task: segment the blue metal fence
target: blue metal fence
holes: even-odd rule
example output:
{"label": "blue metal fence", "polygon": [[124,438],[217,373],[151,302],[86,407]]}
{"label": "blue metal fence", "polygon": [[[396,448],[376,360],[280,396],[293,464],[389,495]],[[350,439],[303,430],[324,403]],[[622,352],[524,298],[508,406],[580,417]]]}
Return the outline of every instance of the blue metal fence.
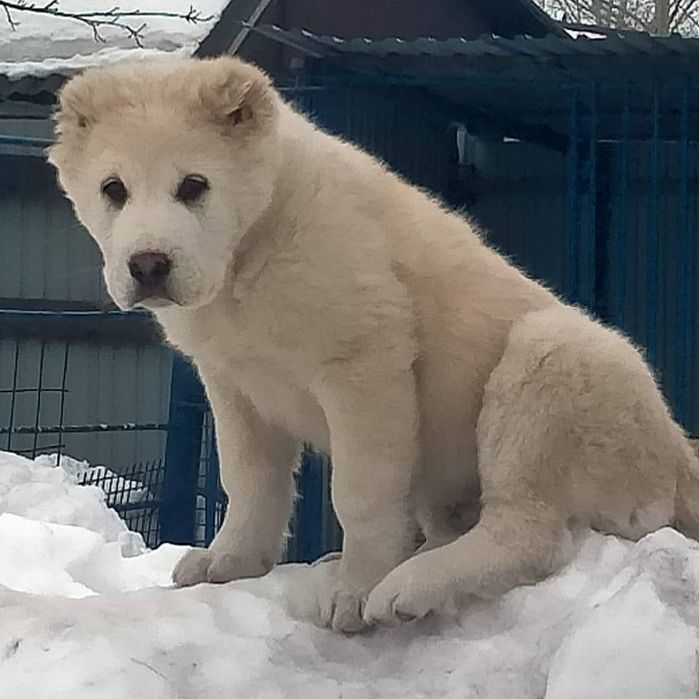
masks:
{"label": "blue metal fence", "polygon": [[[168,433],[168,422],[133,422],[113,423],[96,421],[79,424],[72,423],[66,407],[68,398],[75,390],[70,381],[71,341],[39,339],[39,352],[28,352],[29,344],[42,337],[45,324],[66,323],[77,320],[95,324],[116,317],[125,318],[127,314],[92,311],[28,311],[0,308],[0,329],[5,342],[13,345],[9,374],[3,371],[0,390],[0,447],[35,459],[40,454],[53,454],[57,465],[68,448],[65,442],[78,436],[93,435],[109,436]],[[159,512],[163,499],[162,487],[166,468],[161,454],[153,453],[149,459],[129,464],[91,464],[92,468],[75,474],[80,483],[99,486],[104,490],[108,505],[114,508],[133,530],[140,532],[149,546],[156,546],[161,540]],[[31,339],[18,337],[8,340],[11,330],[31,325]],[[52,368],[49,355],[60,360]],[[19,411],[20,399],[23,404]]]}
{"label": "blue metal fence", "polygon": [[[191,543],[195,541],[195,516],[199,470],[199,461],[202,445],[204,414],[206,410],[204,391],[193,369],[184,359],[178,356],[174,358],[170,394],[170,409],[168,439],[166,449],[166,470],[160,514],[161,535],[164,541],[175,543]],[[215,464],[211,462],[210,470],[214,470]]]}
{"label": "blue metal fence", "polygon": [[699,400],[695,378],[699,369],[696,356],[699,279],[696,266],[699,205],[698,157],[699,81],[688,78],[658,80],[652,77],[627,81],[593,79],[559,84],[557,110],[540,111],[536,103],[520,117],[529,122],[538,120],[556,128],[567,144],[563,151],[522,140],[488,139],[476,155],[476,202],[472,211],[484,224],[489,238],[505,253],[572,302],[586,307],[604,321],[622,329],[646,352],[679,421],[692,433],[699,432]]}
{"label": "blue metal fence", "polygon": [[[699,200],[696,160],[699,144],[691,139],[689,127],[692,104],[697,105],[699,85],[685,78],[680,83],[652,81],[641,94],[629,84],[607,86],[587,85],[588,99],[583,102],[574,97],[571,104],[571,137],[567,156],[570,176],[568,187],[568,232],[570,284],[565,293],[572,301],[583,304],[603,319],[628,332],[645,350],[681,423],[693,432],[699,429],[699,406],[695,390],[695,366],[697,287],[696,264],[696,216]],[[601,89],[620,93],[623,100],[613,114],[600,114],[595,98]],[[603,140],[597,135],[597,123],[602,116],[607,121]],[[632,113],[636,128],[631,128]]]}

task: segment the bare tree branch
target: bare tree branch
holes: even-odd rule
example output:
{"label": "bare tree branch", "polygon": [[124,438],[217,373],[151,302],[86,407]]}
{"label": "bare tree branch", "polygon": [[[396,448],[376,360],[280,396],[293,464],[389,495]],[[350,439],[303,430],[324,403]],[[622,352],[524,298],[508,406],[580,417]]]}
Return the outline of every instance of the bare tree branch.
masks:
{"label": "bare tree branch", "polygon": [[3,7],[4,11],[11,30],[16,31],[18,25],[14,20],[12,16],[8,7]]}
{"label": "bare tree branch", "polygon": [[699,32],[699,20],[694,16],[695,15],[687,14],[686,18],[686,22],[690,25],[691,25],[695,32]]}
{"label": "bare tree branch", "polygon": [[545,9],[562,19],[570,22],[589,23],[612,28],[626,28],[658,33],[667,33],[677,31],[696,34],[699,26],[699,0],[537,0]]}
{"label": "bare tree branch", "polygon": [[147,11],[135,10],[125,11],[116,6],[104,11],[79,12],[65,11],[61,9],[59,0],[50,0],[45,3],[41,4],[24,0],[0,0],[0,7],[4,10],[7,21],[12,30],[16,30],[20,24],[15,18],[15,13],[32,13],[72,20],[82,23],[91,29],[95,41],[104,43],[105,39],[101,33],[103,29],[113,27],[127,34],[130,39],[139,47],[143,46],[144,33],[148,25],[144,22],[134,23],[134,20],[140,20],[145,18],[160,17],[182,20],[194,24],[207,22],[214,18],[210,16],[205,16],[191,5],[186,13],[161,11]]}
{"label": "bare tree branch", "polygon": [[671,24],[671,28],[675,29],[682,25],[682,23],[688,20],[696,21],[692,15],[692,13],[696,13],[697,9],[697,0],[689,0],[684,7],[681,2],[675,3],[671,10],[670,18]]}

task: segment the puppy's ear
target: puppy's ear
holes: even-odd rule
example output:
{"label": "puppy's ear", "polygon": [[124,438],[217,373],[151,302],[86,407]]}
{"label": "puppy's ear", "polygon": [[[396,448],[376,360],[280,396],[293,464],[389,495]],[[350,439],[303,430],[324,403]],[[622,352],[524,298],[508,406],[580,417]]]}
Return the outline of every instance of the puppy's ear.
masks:
{"label": "puppy's ear", "polygon": [[76,155],[81,152],[86,141],[85,136],[94,123],[97,112],[94,96],[94,87],[90,76],[81,74],[68,81],[61,89],[58,95],[57,107],[53,115],[56,140],[46,153],[49,162],[59,170],[59,179],[65,189],[63,178],[67,176],[69,171],[76,168],[79,161]]}
{"label": "puppy's ear", "polygon": [[278,98],[269,78],[265,73],[250,65],[233,58],[226,57],[210,61],[199,90],[199,97],[203,110],[208,117],[227,130],[241,132],[268,128],[273,124],[277,112]]}
{"label": "puppy's ear", "polygon": [[94,121],[94,115],[95,111],[91,96],[92,91],[90,82],[81,76],[77,76],[64,85],[58,95],[58,105],[54,117],[56,132],[61,135],[71,132],[87,129]]}

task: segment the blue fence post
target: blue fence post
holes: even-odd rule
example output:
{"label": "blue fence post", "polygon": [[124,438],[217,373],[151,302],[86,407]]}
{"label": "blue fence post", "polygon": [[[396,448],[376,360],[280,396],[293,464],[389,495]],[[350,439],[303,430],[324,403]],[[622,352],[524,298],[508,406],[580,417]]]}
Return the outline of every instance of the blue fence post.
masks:
{"label": "blue fence post", "polygon": [[630,135],[630,85],[627,81],[624,90],[624,102],[621,117],[620,151],[619,164],[620,171],[619,175],[620,185],[618,211],[618,222],[615,239],[614,273],[617,277],[616,282],[616,297],[614,319],[615,324],[623,330],[627,331],[627,315],[626,306],[627,298],[628,270],[629,266],[628,257],[628,226],[629,216],[628,207],[629,203],[630,153],[631,142]]}
{"label": "blue fence post", "polygon": [[659,237],[660,219],[660,159],[661,155],[660,130],[660,86],[656,79],[653,83],[652,122],[652,139],[650,157],[650,168],[651,184],[648,199],[648,224],[646,234],[646,331],[645,343],[649,362],[654,371],[658,371],[659,367],[658,318],[660,307],[658,296],[660,289],[660,241]]}
{"label": "blue fence post", "polygon": [[302,456],[298,482],[298,488],[300,496],[297,506],[294,530],[294,543],[293,552],[290,558],[290,562],[311,562],[323,555],[323,477],[320,458],[309,449],[305,449]]}
{"label": "blue fence post", "polygon": [[676,351],[674,381],[674,397],[676,417],[686,429],[690,424],[690,397],[693,393],[693,381],[691,377],[692,337],[692,317],[694,313],[691,284],[694,278],[695,267],[693,261],[692,229],[690,223],[690,183],[691,179],[690,154],[690,95],[691,83],[688,77],[682,87],[680,126],[680,189],[677,228],[676,274],[677,278],[677,308],[675,316],[675,331]]}
{"label": "blue fence post", "polygon": [[159,516],[161,541],[188,545],[194,541],[197,480],[199,473],[203,420],[206,401],[204,389],[194,369],[184,357],[176,355],[173,362],[168,430],[165,461],[165,471]]}
{"label": "blue fence post", "polygon": [[567,301],[575,303],[579,302],[579,273],[580,229],[580,184],[579,161],[579,132],[580,128],[579,117],[578,89],[574,86],[570,89],[569,140],[567,159],[567,225],[565,295]]}
{"label": "blue fence post", "polygon": [[207,441],[204,446],[206,465],[204,490],[205,500],[205,542],[207,546],[212,542],[220,525],[218,514],[218,510],[225,500],[222,493],[220,483],[220,468],[215,429],[212,416],[210,430],[206,436]]}
{"label": "blue fence post", "polygon": [[594,312],[598,313],[597,298],[597,273],[596,266],[598,262],[598,214],[600,214],[598,196],[599,192],[598,171],[598,125],[597,101],[598,85],[594,79],[590,85],[589,100],[589,121],[586,132],[587,142],[587,171],[588,205],[586,215],[586,227],[582,244],[582,258],[581,262],[584,270],[580,284],[583,303]]}

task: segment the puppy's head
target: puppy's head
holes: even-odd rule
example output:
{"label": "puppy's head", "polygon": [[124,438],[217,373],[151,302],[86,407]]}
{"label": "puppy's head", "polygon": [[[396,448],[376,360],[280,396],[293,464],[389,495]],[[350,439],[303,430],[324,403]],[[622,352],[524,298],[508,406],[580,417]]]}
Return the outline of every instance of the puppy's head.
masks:
{"label": "puppy's head", "polygon": [[119,307],[176,305],[195,308],[211,301],[222,289],[237,243],[270,202],[279,159],[277,126],[280,100],[266,75],[252,66],[230,57],[211,60],[179,59],[120,65],[89,70],[69,81],[60,92],[56,123],[57,140],[48,158],[58,171],[60,183],[73,203],[77,215],[98,243],[104,257],[104,274],[108,290]]}

